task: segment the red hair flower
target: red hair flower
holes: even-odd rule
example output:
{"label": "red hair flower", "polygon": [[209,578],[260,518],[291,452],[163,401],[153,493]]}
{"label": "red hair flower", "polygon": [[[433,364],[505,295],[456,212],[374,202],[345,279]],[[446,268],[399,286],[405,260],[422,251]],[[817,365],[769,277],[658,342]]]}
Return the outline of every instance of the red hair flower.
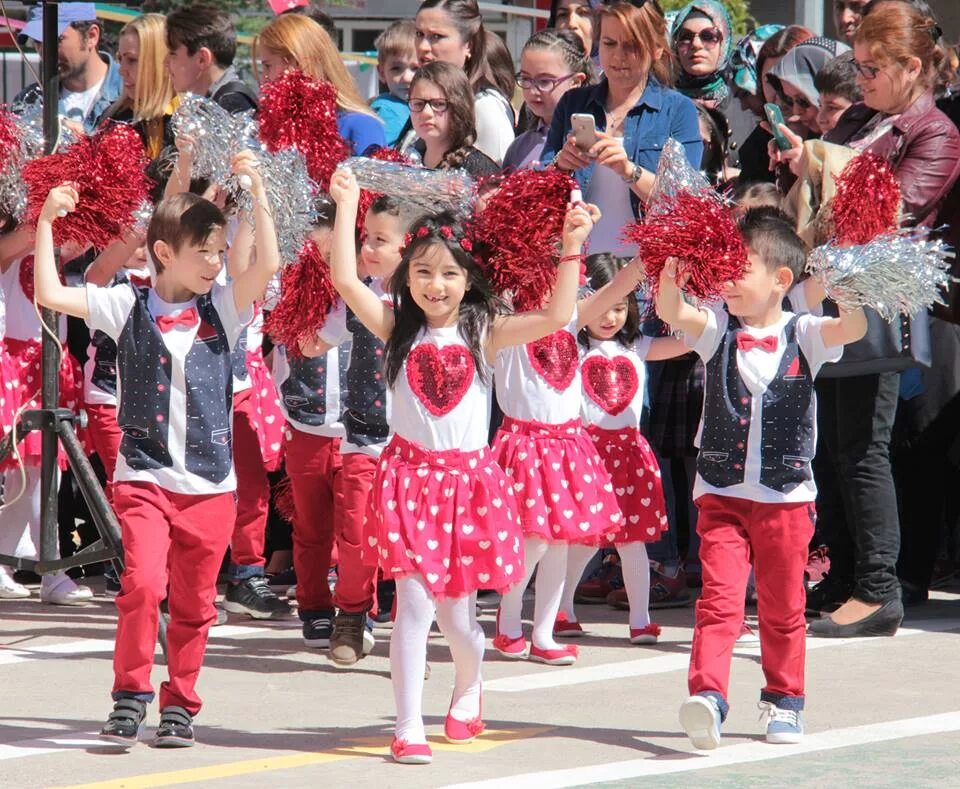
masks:
{"label": "red hair flower", "polygon": [[473,244],[469,238],[464,238],[460,240],[460,245],[463,250],[469,253],[473,251]]}
{"label": "red hair flower", "polygon": [[453,236],[453,230],[448,226],[444,225],[439,228],[439,232],[442,237],[446,239],[451,239]]}
{"label": "red hair flower", "polygon": [[418,238],[423,238],[429,235],[429,228],[424,225],[417,229],[416,236]]}
{"label": "red hair flower", "polygon": [[408,232],[404,235],[402,247],[406,247],[409,246],[413,239],[412,234]]}

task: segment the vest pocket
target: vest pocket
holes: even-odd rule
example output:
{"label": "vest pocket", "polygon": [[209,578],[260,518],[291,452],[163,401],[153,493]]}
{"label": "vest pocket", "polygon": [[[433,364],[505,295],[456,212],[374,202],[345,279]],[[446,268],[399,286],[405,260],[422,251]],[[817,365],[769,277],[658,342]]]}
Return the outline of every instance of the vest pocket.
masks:
{"label": "vest pocket", "polygon": [[804,456],[794,455],[782,455],[782,464],[788,468],[797,469],[803,468],[811,463],[812,458]]}
{"label": "vest pocket", "polygon": [[725,462],[729,459],[729,452],[719,451],[713,451],[701,450],[700,454],[700,458],[708,462],[718,463]]}

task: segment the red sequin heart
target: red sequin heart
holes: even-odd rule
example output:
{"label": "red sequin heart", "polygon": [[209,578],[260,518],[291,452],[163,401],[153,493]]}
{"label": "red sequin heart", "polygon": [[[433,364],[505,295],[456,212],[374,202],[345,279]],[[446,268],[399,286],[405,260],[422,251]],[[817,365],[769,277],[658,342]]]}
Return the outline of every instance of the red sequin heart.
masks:
{"label": "red sequin heart", "polygon": [[28,255],[21,260],[19,271],[19,280],[21,289],[28,301],[33,302],[35,290],[34,285],[34,259],[33,255]]}
{"label": "red sequin heart", "polygon": [[460,345],[451,345],[441,348],[429,343],[424,343],[411,350],[407,358],[406,368],[408,382],[413,392],[433,415],[442,416],[453,410],[462,399],[473,380],[475,369],[473,357],[465,347]]}
{"label": "red sequin heart", "polygon": [[563,329],[526,345],[526,351],[532,367],[554,388],[561,391],[565,391],[575,377],[578,358],[577,345],[573,335]]}
{"label": "red sequin heart", "polygon": [[618,356],[610,359],[600,356],[593,356],[586,360],[582,367],[584,387],[590,398],[609,414],[616,415],[625,410],[630,404],[637,392],[639,383],[636,368],[626,356]]}

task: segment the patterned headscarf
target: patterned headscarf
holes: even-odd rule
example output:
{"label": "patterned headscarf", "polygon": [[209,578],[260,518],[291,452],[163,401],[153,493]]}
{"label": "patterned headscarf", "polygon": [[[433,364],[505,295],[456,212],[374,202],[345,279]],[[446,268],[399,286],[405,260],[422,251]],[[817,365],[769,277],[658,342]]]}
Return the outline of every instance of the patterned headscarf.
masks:
{"label": "patterned headscarf", "polygon": [[757,57],[765,41],[776,33],[783,29],[784,25],[774,24],[768,24],[759,27],[738,42],[730,58],[729,67],[731,73],[730,82],[737,87],[753,95],[757,95],[758,88],[757,77]]}
{"label": "patterned headscarf", "polygon": [[729,92],[725,79],[725,73],[732,49],[732,24],[728,11],[718,0],[694,0],[678,12],[671,28],[671,40],[673,51],[677,52],[677,36],[686,19],[697,12],[708,17],[721,32],[723,37],[717,70],[708,75],[696,76],[688,74],[681,69],[677,82],[676,90],[693,99],[718,103],[724,100]]}

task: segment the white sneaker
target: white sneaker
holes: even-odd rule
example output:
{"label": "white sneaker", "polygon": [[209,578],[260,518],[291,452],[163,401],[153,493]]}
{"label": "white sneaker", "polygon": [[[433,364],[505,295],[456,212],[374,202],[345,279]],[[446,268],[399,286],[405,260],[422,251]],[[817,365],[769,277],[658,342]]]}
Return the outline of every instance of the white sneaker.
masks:
{"label": "white sneaker", "polygon": [[694,747],[700,750],[713,750],[719,746],[721,738],[720,732],[721,720],[721,713],[716,701],[712,696],[695,695],[688,698],[681,706],[679,713],[680,723]]}
{"label": "white sneaker", "polygon": [[286,591],[286,595],[287,599],[292,601],[296,601],[297,597],[297,588],[296,584],[292,584]]}
{"label": "white sneaker", "polygon": [[7,567],[0,565],[0,599],[22,599],[30,597],[30,590],[25,586],[15,581]]}
{"label": "white sneaker", "polygon": [[49,604],[66,606],[82,604],[93,599],[93,592],[89,587],[77,584],[67,574],[61,572],[43,576],[41,585],[40,596],[41,601]]}
{"label": "white sneaker", "polygon": [[761,721],[766,727],[766,742],[773,744],[798,744],[803,741],[804,733],[802,714],[798,711],[780,708],[771,702],[762,701],[757,705],[761,711]]}

